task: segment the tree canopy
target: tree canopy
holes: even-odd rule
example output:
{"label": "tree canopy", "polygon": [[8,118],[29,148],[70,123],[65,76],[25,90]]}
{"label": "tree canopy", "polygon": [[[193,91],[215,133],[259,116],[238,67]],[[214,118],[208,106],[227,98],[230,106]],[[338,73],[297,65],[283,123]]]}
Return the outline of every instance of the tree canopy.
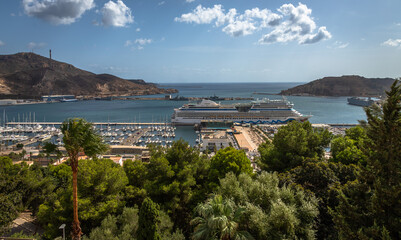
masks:
{"label": "tree canopy", "polygon": [[237,150],[232,147],[226,147],[228,148],[221,149],[217,152],[215,156],[211,158],[209,174],[209,180],[217,186],[220,178],[224,178],[227,173],[231,172],[238,176],[240,173],[252,174],[253,170],[252,166],[250,161],[243,150]]}
{"label": "tree canopy", "polygon": [[345,187],[339,190],[339,204],[332,213],[338,230],[340,239],[397,239],[401,237],[401,166],[401,90],[398,80],[391,87],[387,93],[387,100],[383,103],[382,107],[375,105],[366,109],[367,119],[367,123],[364,123],[369,140],[367,146],[370,150],[369,154],[366,161],[366,166],[362,166],[356,181],[347,183]]}
{"label": "tree canopy", "polygon": [[260,156],[260,164],[262,168],[267,171],[275,171],[282,172],[291,169],[300,165],[302,161],[308,158],[313,158],[318,159],[322,158],[324,151],[324,147],[328,146],[332,137],[331,133],[326,129],[314,129],[309,122],[305,122],[301,123],[296,121],[292,121],[286,125],[279,128],[278,132],[275,135],[272,143],[266,142],[259,147]]}
{"label": "tree canopy", "polygon": [[293,188],[288,186],[279,186],[279,179],[276,173],[271,173],[263,172],[254,179],[247,174],[243,173],[237,177],[232,173],[228,173],[225,178],[220,180],[220,186],[217,192],[228,203],[233,208],[232,212],[237,212],[240,207],[244,209],[240,211],[242,216],[238,223],[240,227],[239,230],[248,232],[254,239],[314,239],[315,233],[314,226],[316,217],[318,213],[316,199],[312,196],[305,194],[302,190]]}

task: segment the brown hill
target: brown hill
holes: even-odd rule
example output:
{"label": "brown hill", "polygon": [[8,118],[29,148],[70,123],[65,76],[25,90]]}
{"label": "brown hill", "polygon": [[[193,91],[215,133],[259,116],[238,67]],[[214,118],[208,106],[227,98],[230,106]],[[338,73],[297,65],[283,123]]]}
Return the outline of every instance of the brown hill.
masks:
{"label": "brown hill", "polygon": [[178,92],[174,89],[160,89],[155,84],[147,83],[142,80],[127,80],[108,74],[96,74],[76,68],[73,65],[49,59],[33,53],[19,53],[12,55],[0,55],[0,95],[7,96],[17,96],[21,98],[37,98],[42,95],[53,94],[67,94],[89,96],[118,96],[141,95],[165,93]]}
{"label": "brown hill", "polygon": [[366,96],[377,97],[383,95],[385,91],[389,89],[391,85],[395,80],[391,78],[363,78],[365,77],[350,75],[352,76],[331,77],[327,77],[310,82],[306,84],[301,85],[285,90],[281,91],[280,95],[316,96]]}

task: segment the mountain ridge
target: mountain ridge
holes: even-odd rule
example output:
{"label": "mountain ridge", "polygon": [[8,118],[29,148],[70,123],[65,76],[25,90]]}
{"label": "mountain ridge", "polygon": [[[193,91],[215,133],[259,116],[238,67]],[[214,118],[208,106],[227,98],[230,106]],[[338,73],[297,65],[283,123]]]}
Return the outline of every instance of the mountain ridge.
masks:
{"label": "mountain ridge", "polygon": [[338,77],[326,77],[312,81],[308,83],[297,86],[280,92],[279,95],[311,96],[349,96],[372,97],[377,97],[381,96],[388,90],[395,79],[391,78],[366,78],[361,76],[355,75],[345,75]]}
{"label": "mountain ridge", "polygon": [[174,89],[163,89],[159,88],[153,83],[147,83],[141,79],[126,80],[107,73],[101,74],[97,74],[84,70],[78,68],[70,64],[51,59],[32,53],[18,53],[10,55],[0,55],[0,95],[5,96],[18,96],[21,98],[37,98],[43,95],[54,94],[62,94],[81,95],[87,97],[124,96],[145,95],[178,92]]}

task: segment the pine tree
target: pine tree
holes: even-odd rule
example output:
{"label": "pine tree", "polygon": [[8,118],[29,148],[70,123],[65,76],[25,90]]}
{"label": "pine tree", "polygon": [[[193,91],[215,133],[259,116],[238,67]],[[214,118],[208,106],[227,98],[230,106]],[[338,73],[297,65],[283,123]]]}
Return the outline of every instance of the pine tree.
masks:
{"label": "pine tree", "polygon": [[143,202],[139,212],[139,224],[138,228],[137,235],[138,240],[159,240],[161,239],[158,233],[158,218],[159,214],[158,205],[151,200],[150,198],[146,198]]}
{"label": "pine tree", "polygon": [[367,119],[367,123],[362,124],[365,126],[369,140],[365,150],[369,155],[367,160],[366,167],[362,167],[361,171],[356,181],[348,184],[340,191],[340,200],[339,205],[333,213],[335,223],[338,230],[340,238],[347,239],[397,239],[401,238],[401,87],[396,80],[391,87],[390,91],[386,92],[387,98],[381,109],[378,105],[366,109]]}

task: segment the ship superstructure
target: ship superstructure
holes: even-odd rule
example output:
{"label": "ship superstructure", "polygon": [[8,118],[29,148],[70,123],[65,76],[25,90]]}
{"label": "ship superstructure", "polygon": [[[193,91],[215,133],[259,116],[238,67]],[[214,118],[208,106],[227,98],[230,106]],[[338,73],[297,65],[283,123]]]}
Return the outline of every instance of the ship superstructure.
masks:
{"label": "ship superstructure", "polygon": [[267,124],[279,124],[294,120],[303,121],[307,120],[310,116],[304,116],[293,108],[293,104],[285,99],[279,100],[273,100],[265,99],[244,103],[222,105],[213,101],[205,99],[198,103],[194,103],[184,104],[181,108],[175,109],[171,120],[173,124],[180,125],[190,125],[199,124],[203,121],[217,121],[221,122],[224,121],[238,123]]}

